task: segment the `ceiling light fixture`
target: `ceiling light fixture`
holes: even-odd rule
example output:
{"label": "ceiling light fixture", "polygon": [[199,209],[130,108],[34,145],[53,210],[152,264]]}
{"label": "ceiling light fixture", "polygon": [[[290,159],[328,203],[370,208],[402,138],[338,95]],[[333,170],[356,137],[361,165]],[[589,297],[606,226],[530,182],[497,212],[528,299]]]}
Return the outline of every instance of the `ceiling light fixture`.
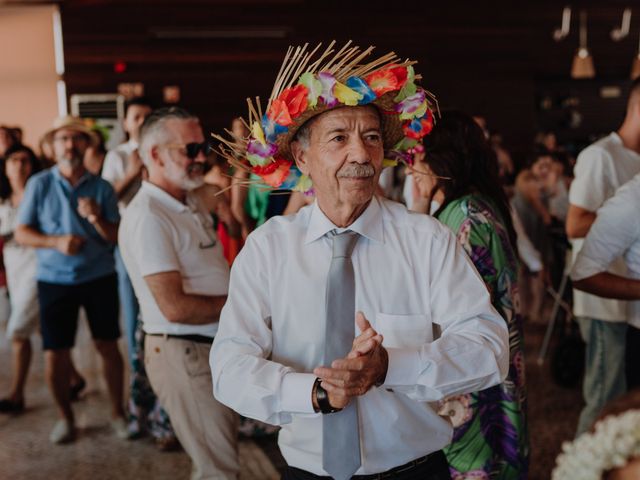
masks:
{"label": "ceiling light fixture", "polygon": [[561,28],[555,29],[553,33],[553,37],[556,42],[560,42],[568,36],[570,32],[571,12],[571,7],[568,6],[563,9]]}
{"label": "ceiling light fixture", "polygon": [[632,11],[631,8],[626,8],[624,11],[620,28],[615,28],[611,31],[610,35],[613,41],[620,41],[628,36],[630,31],[630,27]]}
{"label": "ceiling light fixture", "polygon": [[595,71],[593,59],[587,47],[587,13],[583,9],[580,13],[580,25],[579,36],[580,38],[578,51],[574,57],[571,70],[571,77],[575,79],[585,79],[595,77]]}

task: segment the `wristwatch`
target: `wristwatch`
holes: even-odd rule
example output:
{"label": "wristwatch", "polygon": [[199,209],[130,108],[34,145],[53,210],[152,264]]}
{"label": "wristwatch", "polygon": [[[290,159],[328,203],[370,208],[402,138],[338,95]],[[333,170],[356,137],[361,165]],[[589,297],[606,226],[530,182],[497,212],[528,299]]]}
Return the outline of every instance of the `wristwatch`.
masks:
{"label": "wristwatch", "polygon": [[315,398],[319,408],[319,412],[323,414],[328,414],[338,412],[342,410],[341,408],[336,408],[331,405],[329,400],[328,393],[321,385],[321,379],[317,378],[314,384],[315,394]]}

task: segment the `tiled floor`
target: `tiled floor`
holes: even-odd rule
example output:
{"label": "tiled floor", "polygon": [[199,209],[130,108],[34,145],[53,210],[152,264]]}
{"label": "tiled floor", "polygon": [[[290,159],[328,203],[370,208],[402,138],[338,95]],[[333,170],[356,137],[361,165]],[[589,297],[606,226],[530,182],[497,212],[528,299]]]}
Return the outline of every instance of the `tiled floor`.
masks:
{"label": "tiled floor", "polygon": [[[52,400],[43,380],[43,360],[39,345],[39,337],[34,337],[35,353],[27,391],[27,412],[15,417],[0,415],[0,479],[42,480],[163,479],[180,480],[189,478],[190,462],[185,453],[159,453],[149,439],[123,441],[113,437],[108,426],[107,401],[98,371],[99,363],[90,342],[85,328],[80,328],[78,346],[74,351],[76,363],[89,382],[86,395],[74,405],[80,434],[76,442],[65,446],[52,446],[48,441],[48,435],[56,417]],[[534,361],[543,331],[543,325],[528,325],[526,335],[530,424],[532,451],[530,480],[545,480],[549,478],[554,459],[558,452],[562,441],[572,437],[582,401],[578,390],[558,387],[550,380],[548,364],[540,368]],[[282,466],[274,440],[261,441],[259,447],[254,441],[242,440],[241,445],[242,480],[267,480],[280,478],[274,466]],[[4,328],[0,328],[0,396],[5,393],[9,385],[10,348],[4,334]]]}
{"label": "tiled floor", "polygon": [[[120,440],[113,435],[108,424],[108,403],[99,370],[99,361],[91,345],[85,328],[81,328],[78,337],[78,346],[73,352],[76,365],[87,379],[89,384],[82,399],[74,404],[79,437],[73,444],[54,446],[49,443],[48,436],[56,417],[52,400],[43,378],[43,359],[38,336],[34,340],[35,352],[27,389],[26,411],[18,416],[0,415],[0,479],[37,480],[87,480],[128,479],[185,480],[189,478],[191,462],[184,452],[160,453],[150,439],[130,441]],[[263,451],[252,440],[242,440],[240,444],[241,480],[274,480],[279,478],[279,474]],[[5,394],[9,385],[10,346],[1,327],[0,335],[0,394]]]}

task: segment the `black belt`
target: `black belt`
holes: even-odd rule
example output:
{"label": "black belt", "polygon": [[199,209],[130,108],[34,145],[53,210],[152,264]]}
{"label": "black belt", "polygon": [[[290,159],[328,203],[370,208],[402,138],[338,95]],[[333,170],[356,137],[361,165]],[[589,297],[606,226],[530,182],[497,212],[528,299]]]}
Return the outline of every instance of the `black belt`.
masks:
{"label": "black belt", "polygon": [[195,334],[179,335],[173,334],[151,333],[146,333],[146,335],[151,336],[155,336],[167,338],[172,338],[211,345],[214,339],[213,337]]}
{"label": "black belt", "polygon": [[[375,474],[357,475],[353,476],[351,480],[378,480],[394,478],[402,474],[411,472],[412,470],[425,463],[440,457],[446,466],[446,459],[442,451],[440,450],[411,461],[403,465],[396,467],[384,472]],[[328,479],[331,477],[323,476],[319,476],[303,470],[293,467],[288,467],[288,469],[296,471],[296,478],[308,480],[324,479]]]}
{"label": "black belt", "polygon": [[353,477],[353,479],[364,480],[380,480],[394,477],[399,474],[410,471],[422,464],[432,459],[435,454],[441,454],[441,451],[438,451],[411,461],[403,465],[394,468],[382,473],[365,475],[357,475]]}

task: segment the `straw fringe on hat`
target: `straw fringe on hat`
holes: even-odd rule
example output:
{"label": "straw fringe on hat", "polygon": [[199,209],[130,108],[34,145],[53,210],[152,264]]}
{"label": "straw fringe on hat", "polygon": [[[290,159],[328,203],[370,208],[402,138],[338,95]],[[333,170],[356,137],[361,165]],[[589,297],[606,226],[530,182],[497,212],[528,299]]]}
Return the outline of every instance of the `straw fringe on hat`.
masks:
{"label": "straw fringe on hat", "polygon": [[48,143],[52,143],[55,133],[62,129],[68,129],[86,135],[91,145],[95,146],[99,143],[99,139],[96,133],[87,126],[82,119],[72,116],[63,116],[55,119],[51,129],[46,132],[43,136],[43,140]]}
{"label": "straw fringe on hat", "polygon": [[437,103],[435,96],[415,83],[422,78],[413,72],[414,61],[400,59],[393,51],[367,63],[362,63],[374,50],[373,45],[363,50],[349,42],[336,52],[333,42],[317,57],[321,44],[308,52],[308,43],[301,47],[289,47],[275,82],[264,115],[259,97],[248,99],[248,121],[242,120],[250,132],[248,138],[239,137],[226,129],[228,137],[212,134],[214,138],[220,141],[219,152],[234,167],[252,171],[269,187],[308,191],[311,187],[310,179],[291,167],[294,161],[289,146],[300,127],[313,118],[327,111],[338,108],[372,105],[379,109],[386,158],[385,166],[396,164],[398,160],[409,161],[407,151],[432,129]]}

